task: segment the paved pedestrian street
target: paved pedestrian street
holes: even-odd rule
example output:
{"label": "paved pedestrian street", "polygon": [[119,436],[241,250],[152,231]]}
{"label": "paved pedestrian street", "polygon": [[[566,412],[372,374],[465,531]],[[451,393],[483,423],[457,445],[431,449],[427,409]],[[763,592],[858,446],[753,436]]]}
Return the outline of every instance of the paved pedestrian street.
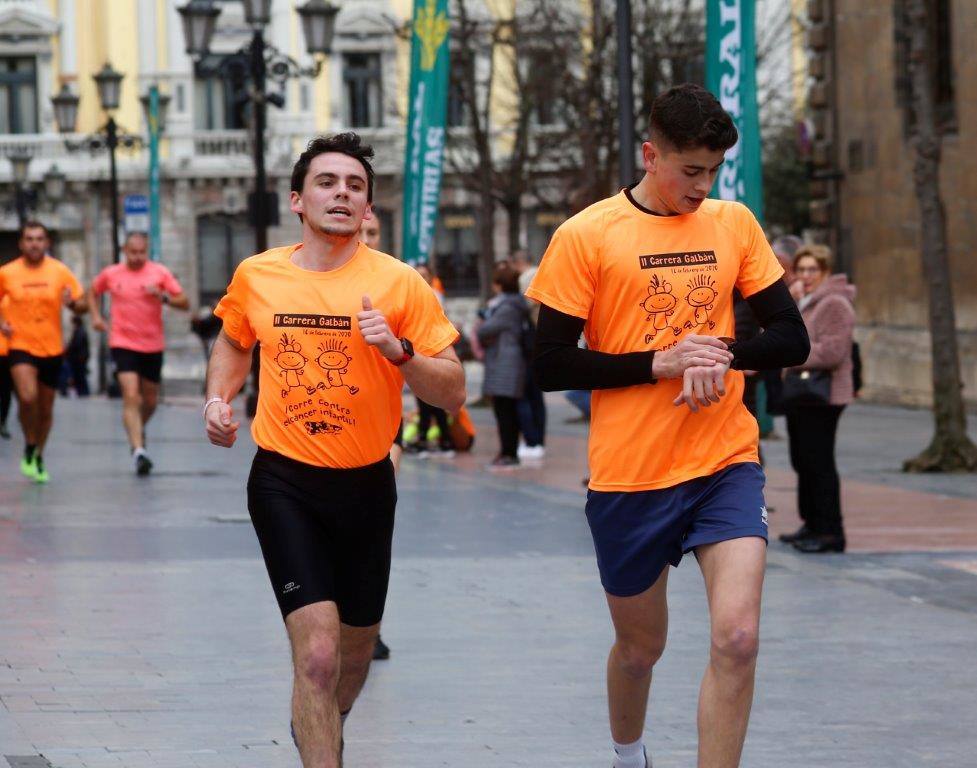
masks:
{"label": "paved pedestrian street", "polygon": [[[32,486],[17,474],[20,438],[0,444],[0,766],[76,768],[281,768],[301,765],[289,736],[290,661],[286,639],[245,510],[245,481],[254,445],[246,434],[230,452],[205,444],[197,401],[162,407],[148,434],[156,470],[148,480],[133,476],[115,402],[59,400],[47,462],[53,479],[47,487]],[[551,400],[551,437],[546,464],[499,477],[483,470],[497,443],[487,410],[475,411],[481,428],[475,454],[451,460],[404,460],[392,580],[383,632],[393,658],[377,664],[346,726],[346,764],[355,768],[501,767],[606,768],[611,762],[605,710],[604,666],[611,633],[583,511],[586,427],[563,422],[571,414],[556,395]],[[929,438],[930,416],[922,412],[856,405],[842,418],[840,451],[852,553],[805,557],[776,542],[770,545],[756,699],[742,765],[752,768],[835,768],[970,767],[977,764],[977,485],[971,476],[904,478],[894,468]],[[670,579],[670,644],[655,674],[646,739],[657,768],[694,767],[697,685],[708,656],[708,625],[701,576],[689,557]],[[772,532],[796,527],[786,440],[767,441]]]}

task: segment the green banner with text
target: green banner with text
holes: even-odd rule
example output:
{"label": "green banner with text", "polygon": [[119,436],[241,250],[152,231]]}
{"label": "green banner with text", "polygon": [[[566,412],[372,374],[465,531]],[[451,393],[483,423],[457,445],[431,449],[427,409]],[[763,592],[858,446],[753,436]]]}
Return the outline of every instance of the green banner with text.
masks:
{"label": "green banner with text", "polygon": [[707,0],[706,85],[731,115],[739,132],[739,142],[726,154],[726,161],[720,169],[712,195],[720,199],[740,201],[749,207],[759,221],[763,221],[762,171],[756,79],[755,0]]}
{"label": "green banner with text", "polygon": [[402,259],[409,264],[427,263],[433,246],[437,221],[446,133],[446,123],[449,82],[449,35],[448,0],[415,0],[413,24],[409,109],[403,191],[403,226]]}

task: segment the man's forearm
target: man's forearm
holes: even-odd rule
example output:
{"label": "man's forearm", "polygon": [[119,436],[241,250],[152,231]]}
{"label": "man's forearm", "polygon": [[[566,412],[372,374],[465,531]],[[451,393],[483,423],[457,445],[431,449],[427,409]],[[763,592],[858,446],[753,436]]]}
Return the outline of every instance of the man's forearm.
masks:
{"label": "man's forearm", "polygon": [[79,298],[72,300],[68,306],[73,313],[77,315],[81,315],[88,311],[89,306],[86,295],[82,294]]}
{"label": "man's forearm", "polygon": [[236,396],[246,382],[251,366],[252,354],[250,350],[240,348],[231,343],[222,331],[218,336],[213,347],[208,367],[206,393],[208,398],[218,396],[228,403]]}
{"label": "man's forearm", "polygon": [[170,307],[181,310],[189,309],[190,304],[188,296],[184,293],[177,294],[170,294],[167,303]]}
{"label": "man's forearm", "polygon": [[417,355],[401,367],[404,378],[414,394],[423,402],[455,414],[465,403],[465,382],[464,369],[456,359]]}
{"label": "man's forearm", "polygon": [[99,295],[93,289],[89,289],[87,294],[88,298],[88,306],[92,316],[92,320],[96,322],[102,320],[102,315],[100,309]]}

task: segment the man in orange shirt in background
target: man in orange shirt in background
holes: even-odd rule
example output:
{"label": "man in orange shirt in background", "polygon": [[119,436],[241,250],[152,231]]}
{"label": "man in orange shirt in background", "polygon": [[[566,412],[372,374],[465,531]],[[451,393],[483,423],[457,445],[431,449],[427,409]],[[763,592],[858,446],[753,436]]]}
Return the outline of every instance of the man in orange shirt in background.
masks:
{"label": "man in orange shirt in background", "polygon": [[260,394],[251,432],[258,446],[248,483],[249,510],[291,643],[294,668],[292,708],[294,733],[305,768],[336,768],[341,764],[342,724],[366,679],[384,608],[389,575],[396,489],[389,452],[401,418],[401,390],[405,380],[419,397],[453,411],[464,403],[464,372],[451,346],[458,337],[431,290],[413,268],[360,242],[360,223],[371,215],[373,185],[372,150],[351,133],[312,141],[292,170],[291,207],[303,223],[303,242],[250,257],[240,265],[216,311],[224,323],[211,355],[204,415],[208,437],[215,446],[231,447],[238,428],[230,403],[248,377],[253,343],[260,342]]}
{"label": "man in orange shirt in background", "polygon": [[25,439],[25,452],[20,466],[23,474],[38,483],[48,483],[50,476],[43,459],[43,452],[53,421],[53,406],[64,349],[61,319],[62,306],[77,314],[85,313],[87,307],[81,285],[67,266],[48,255],[50,240],[47,228],[38,221],[28,221],[21,227],[19,241],[20,257],[0,268],[0,299],[9,296],[0,330],[9,337],[11,375],[18,400],[19,418]]}
{"label": "man in orange shirt in background", "polygon": [[[666,591],[669,564],[677,566],[684,553],[694,551],[704,577],[711,618],[711,652],[699,699],[699,768],[738,767],[752,701],[767,534],[757,424],[742,404],[743,371],[796,365],[807,357],[809,346],[802,319],[781,278],[783,272],[752,213],[739,203],[706,199],[728,150],[738,141],[736,128],[717,100],[700,86],[682,85],[661,94],[652,105],[649,138],[642,147],[645,174],[639,183],[572,216],[555,234],[526,295],[541,303],[534,367],[542,390],[593,390],[590,442],[590,483],[586,510],[616,637],[607,664],[609,710],[615,768],[645,768],[649,763],[642,740],[652,669],[665,647],[668,618]],[[766,332],[748,341],[734,343],[733,288],[745,297]],[[589,349],[576,346],[584,330]]]}
{"label": "man in orange shirt in background", "polygon": [[[150,474],[153,464],[145,448],[145,427],[157,408],[165,343],[162,311],[164,304],[183,311],[189,308],[189,300],[174,275],[164,265],[148,260],[149,243],[145,233],[133,232],[128,235],[123,246],[124,261],[104,268],[92,282],[89,294],[94,329],[101,332],[109,331],[109,346],[123,398],[123,425],[127,433],[136,475],[143,476]],[[107,325],[99,309],[99,296],[108,292],[111,298],[111,320]]]}

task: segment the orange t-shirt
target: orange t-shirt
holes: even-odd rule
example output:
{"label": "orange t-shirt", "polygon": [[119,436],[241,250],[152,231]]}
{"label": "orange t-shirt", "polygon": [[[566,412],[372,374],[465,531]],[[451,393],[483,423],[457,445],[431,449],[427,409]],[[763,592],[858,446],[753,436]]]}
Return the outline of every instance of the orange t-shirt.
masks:
{"label": "orange t-shirt", "polygon": [[[734,336],[733,288],[747,297],[773,284],[784,274],[757,221],[744,205],[707,199],[695,213],[672,217],[658,216],[638,205],[626,190],[573,216],[556,231],[526,295],[555,310],[586,319],[585,334],[590,349],[613,354],[670,349],[689,334]],[[593,391],[589,456],[592,488],[599,491],[638,491],[670,487],[691,479],[710,475],[733,463],[758,461],[758,426],[741,401],[745,375],[733,370],[726,376],[726,397],[697,413],[671,404],[682,388],[682,379],[661,380],[654,384]]]}
{"label": "orange t-shirt", "polygon": [[242,261],[214,313],[223,319],[223,331],[240,345],[249,347],[257,340],[260,344],[260,395],[251,433],[259,446],[308,464],[336,468],[354,468],[377,462],[388,454],[401,421],[403,380],[400,370],[364,341],[358,329],[356,315],[362,311],[362,296],[369,296],[374,308],[383,312],[395,336],[411,340],[417,355],[434,356],[454,343],[458,335],[441,308],[434,293],[413,267],[361,244],[351,260],[338,269],[322,272],[305,270],[295,265],[290,257],[302,244],[272,249]]}
{"label": "orange t-shirt", "polygon": [[[0,357],[8,356],[10,347],[9,340],[5,333],[0,332]],[[4,296],[0,301],[0,318],[6,319],[6,315],[9,304],[9,296]]]}
{"label": "orange t-shirt", "polygon": [[29,266],[22,256],[0,268],[0,297],[9,296],[9,304],[1,311],[11,327],[10,349],[24,351],[39,357],[57,356],[63,353],[63,340],[61,318],[63,289],[68,288],[73,301],[83,296],[82,286],[67,266],[50,256],[46,256],[37,267]]}

